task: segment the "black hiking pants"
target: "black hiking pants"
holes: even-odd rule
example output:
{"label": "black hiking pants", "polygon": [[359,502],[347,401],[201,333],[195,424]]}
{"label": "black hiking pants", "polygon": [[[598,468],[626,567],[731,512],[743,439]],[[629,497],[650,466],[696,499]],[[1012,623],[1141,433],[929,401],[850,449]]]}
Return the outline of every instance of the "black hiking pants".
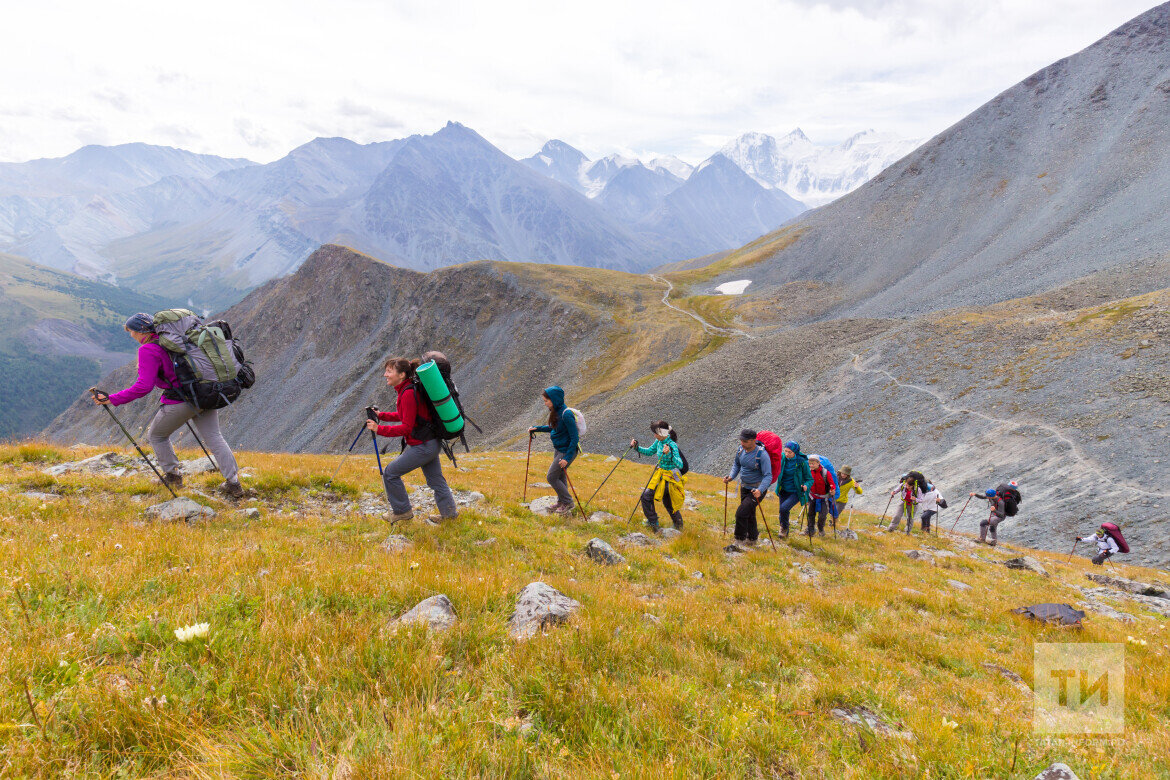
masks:
{"label": "black hiking pants", "polygon": [[1102,551],[1092,558],[1091,561],[1094,565],[1102,565],[1106,560],[1112,556],[1112,552],[1108,551]]}
{"label": "black hiking pants", "polygon": [[[659,526],[658,517],[654,500],[654,489],[645,489],[641,497],[641,505],[648,524],[652,529],[657,530]],[[683,529],[683,520],[681,512],[672,505],[669,486],[663,488],[662,503],[675,528],[679,530]]]}
{"label": "black hiking pants", "polygon": [[819,533],[823,535],[827,516],[829,511],[828,506],[830,499],[826,498],[810,498],[808,508],[808,526],[807,533],[811,536],[815,528]]}
{"label": "black hiking pants", "polygon": [[735,512],[735,527],[734,534],[737,541],[750,541],[754,542],[758,540],[758,526],[756,518],[758,501],[751,492],[753,488],[740,487],[740,503]]}
{"label": "black hiking pants", "polygon": [[925,510],[921,516],[921,527],[923,532],[928,533],[931,531],[931,522],[933,517],[937,514],[935,510]]}

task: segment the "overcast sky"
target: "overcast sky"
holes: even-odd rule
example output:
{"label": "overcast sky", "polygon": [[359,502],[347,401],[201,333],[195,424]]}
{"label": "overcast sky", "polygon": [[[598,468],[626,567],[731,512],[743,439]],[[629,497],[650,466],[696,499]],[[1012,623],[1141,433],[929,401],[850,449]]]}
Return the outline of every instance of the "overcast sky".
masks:
{"label": "overcast sky", "polygon": [[1151,6],[1148,0],[850,0],[610,2],[380,2],[373,0],[142,2],[7,2],[0,68],[0,161],[63,155],[84,144],[141,141],[269,162],[313,137],[340,135],[362,142],[433,132],[450,119],[466,124],[515,157],[531,155],[547,138],[562,138],[593,157],[617,151],[645,156],[673,153],[695,163],[745,130],[782,134],[799,125],[816,143],[835,142],[867,127],[915,138],[931,136],[1039,68],[1085,47]]}

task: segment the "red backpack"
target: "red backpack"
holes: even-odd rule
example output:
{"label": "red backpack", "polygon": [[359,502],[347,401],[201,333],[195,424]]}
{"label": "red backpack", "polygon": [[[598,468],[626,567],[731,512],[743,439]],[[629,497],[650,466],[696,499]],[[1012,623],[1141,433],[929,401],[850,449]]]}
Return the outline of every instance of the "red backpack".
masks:
{"label": "red backpack", "polygon": [[773,432],[765,430],[757,433],[757,443],[762,446],[768,455],[771,465],[771,470],[774,484],[780,477],[784,444],[780,436]]}
{"label": "red backpack", "polygon": [[1111,522],[1105,522],[1100,525],[1104,532],[1116,542],[1121,553],[1129,553],[1130,549],[1121,532],[1120,528],[1115,524]]}

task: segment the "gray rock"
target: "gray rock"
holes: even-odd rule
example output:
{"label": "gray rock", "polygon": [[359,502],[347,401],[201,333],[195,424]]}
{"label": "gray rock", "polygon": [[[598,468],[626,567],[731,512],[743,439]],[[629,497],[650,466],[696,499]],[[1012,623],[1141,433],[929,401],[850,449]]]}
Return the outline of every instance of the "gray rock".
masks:
{"label": "gray rock", "polygon": [[144,512],[144,516],[161,522],[194,521],[204,518],[214,517],[216,514],[215,510],[197,503],[189,498],[179,497],[147,508]]}
{"label": "gray rock", "polygon": [[838,529],[835,536],[839,539],[853,541],[858,540],[858,533],[850,529]]}
{"label": "gray rock", "polygon": [[261,515],[259,509],[254,507],[243,509],[242,513],[246,518],[253,519],[257,518]]}
{"label": "gray rock", "polygon": [[746,549],[737,544],[733,543],[724,547],[723,551],[726,556],[730,558],[734,558],[746,554]]}
{"label": "gray rock", "polygon": [[924,592],[912,588],[904,587],[901,588],[901,592],[907,595],[914,596],[925,596]]}
{"label": "gray rock", "polygon": [[833,717],[844,723],[863,731],[868,730],[881,737],[895,738],[906,741],[914,741],[913,733],[904,729],[904,723],[892,724],[880,714],[872,711],[863,706],[833,708],[830,713]]}
{"label": "gray rock", "polygon": [[1068,765],[1058,762],[1051,765],[1039,773],[1033,780],[1079,780],[1078,777]]}
{"label": "gray rock", "polygon": [[528,507],[530,511],[536,514],[545,515],[553,514],[551,510],[558,502],[557,496],[545,496],[537,498],[530,502]]}
{"label": "gray rock", "polygon": [[659,536],[664,540],[671,540],[682,536],[682,532],[672,527],[671,527],[661,529]]}
{"label": "gray rock", "polygon": [[797,568],[799,578],[802,582],[809,583],[819,582],[821,575],[819,571],[810,565],[802,563],[796,563],[792,565]]}
{"label": "gray rock", "polygon": [[475,546],[484,547],[493,545],[497,543],[496,537],[488,537],[488,538],[474,542],[473,545]]}
{"label": "gray rock", "polygon": [[966,583],[951,579],[947,579],[947,584],[951,587],[957,590],[966,591],[972,590],[972,586]]}
{"label": "gray rock", "polygon": [[619,538],[619,544],[627,546],[652,547],[660,545],[660,541],[641,532],[635,532],[625,535]]}
{"label": "gray rock", "polygon": [[522,640],[530,638],[546,628],[565,623],[571,615],[581,607],[580,603],[542,582],[533,582],[526,586],[519,594],[515,608],[509,622],[509,634],[513,639]]}
{"label": "gray rock", "polygon": [[217,470],[215,466],[210,459],[205,456],[198,458],[180,462],[180,469],[184,475],[195,475],[213,472]]}
{"label": "gray rock", "polygon": [[606,511],[598,510],[590,514],[587,521],[594,523],[600,523],[620,521],[622,519]]}
{"label": "gray rock", "polygon": [[[1115,598],[1137,603],[1156,613],[1170,617],[1170,600],[1104,588],[1088,588],[1082,587],[1078,589],[1091,604],[1094,610],[1106,614],[1110,608],[1098,600],[1102,598]],[[1117,613],[1126,617],[1121,618],[1130,623],[1133,617],[1122,613]]]}
{"label": "gray rock", "polygon": [[1002,562],[1004,566],[1011,569],[1031,571],[1046,577],[1050,576],[1046,569],[1035,559],[1030,556],[1024,556],[1008,559]]}
{"label": "gray rock", "polygon": [[880,573],[888,571],[888,567],[882,564],[874,562],[869,564],[863,564],[864,568],[868,568],[876,573]]}
{"label": "gray rock", "polygon": [[692,578],[699,579],[703,579],[704,575],[701,571],[695,571],[691,573]]}
{"label": "gray rock", "polygon": [[549,489],[552,487],[549,483],[541,481],[542,482],[534,482],[530,484],[530,487],[540,489]]}
{"label": "gray rock", "polygon": [[453,606],[446,595],[440,594],[424,600],[396,620],[394,624],[399,626],[421,624],[426,625],[428,629],[437,632],[445,631],[453,626],[457,619]]}
{"label": "gray rock", "polygon": [[700,502],[693,498],[687,497],[684,501],[683,509],[689,511],[698,511],[700,507]]}
{"label": "gray rock", "polygon": [[1087,573],[1086,577],[1092,581],[1134,594],[1142,595],[1170,600],[1170,594],[1165,587],[1158,584],[1145,583],[1122,577],[1117,577],[1101,574]]}
{"label": "gray rock", "polygon": [[58,500],[63,497],[57,494],[33,491],[29,491],[18,494],[22,497],[32,500],[44,502],[50,502]]}
{"label": "gray rock", "polygon": [[[416,486],[409,497],[413,509],[417,512],[435,511],[437,509],[433,493],[428,486]],[[452,490],[457,508],[464,508],[485,501],[485,495],[477,491],[464,491]]]}
{"label": "gray rock", "polygon": [[909,558],[913,560],[917,560],[934,564],[935,560],[934,556],[931,552],[924,550],[904,550],[903,553]]}
{"label": "gray rock", "polygon": [[643,613],[643,621],[657,625],[662,623],[661,619],[657,616],[650,613]]}
{"label": "gray rock", "polygon": [[618,553],[607,543],[599,538],[593,538],[586,543],[585,550],[586,555],[591,559],[599,563],[607,565],[617,565],[625,562],[627,560],[622,555]]}
{"label": "gray rock", "polygon": [[60,463],[43,469],[43,473],[52,476],[58,476],[69,473],[84,473],[115,477],[119,477],[131,470],[137,470],[138,465],[145,469],[145,465],[139,460],[136,467],[134,459],[111,451],[78,461]]}
{"label": "gray rock", "polygon": [[386,537],[380,545],[381,549],[387,552],[395,553],[403,551],[413,547],[413,542],[406,536],[399,534],[393,534]]}

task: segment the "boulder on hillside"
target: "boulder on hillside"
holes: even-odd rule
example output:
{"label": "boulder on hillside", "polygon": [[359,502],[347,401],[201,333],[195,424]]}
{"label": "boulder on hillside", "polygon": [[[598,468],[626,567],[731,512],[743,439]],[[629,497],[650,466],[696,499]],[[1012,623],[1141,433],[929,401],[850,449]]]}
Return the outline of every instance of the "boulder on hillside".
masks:
{"label": "boulder on hillside", "polygon": [[659,545],[660,541],[645,534],[640,532],[634,532],[626,535],[619,538],[619,543],[626,546],[654,547]]}
{"label": "boulder on hillside", "polygon": [[214,509],[202,505],[186,497],[179,497],[147,508],[143,513],[146,518],[164,522],[172,522],[183,521],[194,522],[204,518],[214,517],[216,513]]}
{"label": "boulder on hillside", "polygon": [[924,550],[904,550],[903,552],[908,558],[934,564],[935,561],[934,556],[931,552]]}
{"label": "boulder on hillside", "polygon": [[[416,486],[409,496],[410,502],[414,511],[419,512],[437,511],[433,492],[429,487],[421,486]],[[466,491],[452,490],[456,505],[460,509],[485,501],[485,495],[477,491]]]}
{"label": "boulder on hillside", "polygon": [[90,474],[113,477],[120,477],[127,473],[133,467],[134,459],[116,452],[110,451],[78,461],[60,463],[43,469],[43,473],[52,476],[58,476],[70,473]]}
{"label": "boulder on hillside", "polygon": [[1122,577],[1116,577],[1103,574],[1087,573],[1086,577],[1092,581],[1118,589],[1129,593],[1166,599],[1170,600],[1170,593],[1165,586],[1159,584],[1145,583]]}
{"label": "boulder on hillside", "polygon": [[51,493],[47,493],[35,491],[28,491],[17,494],[21,497],[44,503],[55,501],[61,499],[62,495]]}
{"label": "boulder on hillside", "polygon": [[453,606],[447,596],[442,593],[424,600],[400,617],[393,621],[393,625],[400,626],[421,624],[427,626],[428,630],[439,632],[444,631],[453,626],[457,619]]}
{"label": "boulder on hillside", "polygon": [[393,534],[386,537],[380,545],[381,549],[387,552],[394,553],[400,552],[408,549],[414,546],[412,541],[406,536],[399,534]]}
{"label": "boulder on hillside", "polygon": [[607,543],[599,538],[593,538],[585,545],[585,552],[588,557],[596,562],[608,565],[616,565],[627,561],[622,555],[618,553]]}
{"label": "boulder on hillside", "polygon": [[952,579],[948,579],[947,584],[954,589],[962,591],[971,591],[973,587],[966,583]]}
{"label": "boulder on hillside", "polygon": [[682,536],[682,532],[679,530],[672,527],[662,528],[658,535],[664,540],[671,540]]}
{"label": "boulder on hillside", "polygon": [[1067,764],[1057,762],[1051,765],[1039,773],[1033,780],[1079,780],[1079,778]]}
{"label": "boulder on hillside", "polygon": [[509,621],[509,634],[513,639],[522,640],[528,639],[547,628],[565,623],[571,615],[581,607],[580,603],[542,582],[533,582],[523,588],[519,594],[514,611]]}
{"label": "boulder on hillside", "polygon": [[838,539],[845,540],[854,541],[858,539],[858,533],[850,529],[839,529],[835,532]]}
{"label": "boulder on hillside", "polygon": [[906,741],[914,741],[913,733],[905,729],[903,723],[892,724],[881,715],[863,706],[833,708],[830,713],[834,718],[863,732],[868,730],[880,737],[894,738]]}
{"label": "boulder on hillside", "polygon": [[553,515],[552,508],[558,504],[558,499],[554,494],[553,496],[542,496],[531,501],[528,507],[531,512],[542,515]]}
{"label": "boulder on hillside", "polygon": [[1002,561],[1004,566],[1011,569],[1031,571],[1046,577],[1050,576],[1046,569],[1035,559],[1030,556],[1023,556]]}
{"label": "boulder on hillside", "polygon": [[546,482],[541,481],[537,482],[530,483],[530,487],[538,489],[550,489],[551,485]]}
{"label": "boulder on hillside", "polygon": [[621,518],[606,511],[598,510],[590,514],[588,518],[588,522],[596,523],[613,522],[621,520]]}
{"label": "boulder on hillside", "polygon": [[180,462],[180,469],[184,475],[194,475],[214,472],[218,470],[215,465],[207,456]]}

